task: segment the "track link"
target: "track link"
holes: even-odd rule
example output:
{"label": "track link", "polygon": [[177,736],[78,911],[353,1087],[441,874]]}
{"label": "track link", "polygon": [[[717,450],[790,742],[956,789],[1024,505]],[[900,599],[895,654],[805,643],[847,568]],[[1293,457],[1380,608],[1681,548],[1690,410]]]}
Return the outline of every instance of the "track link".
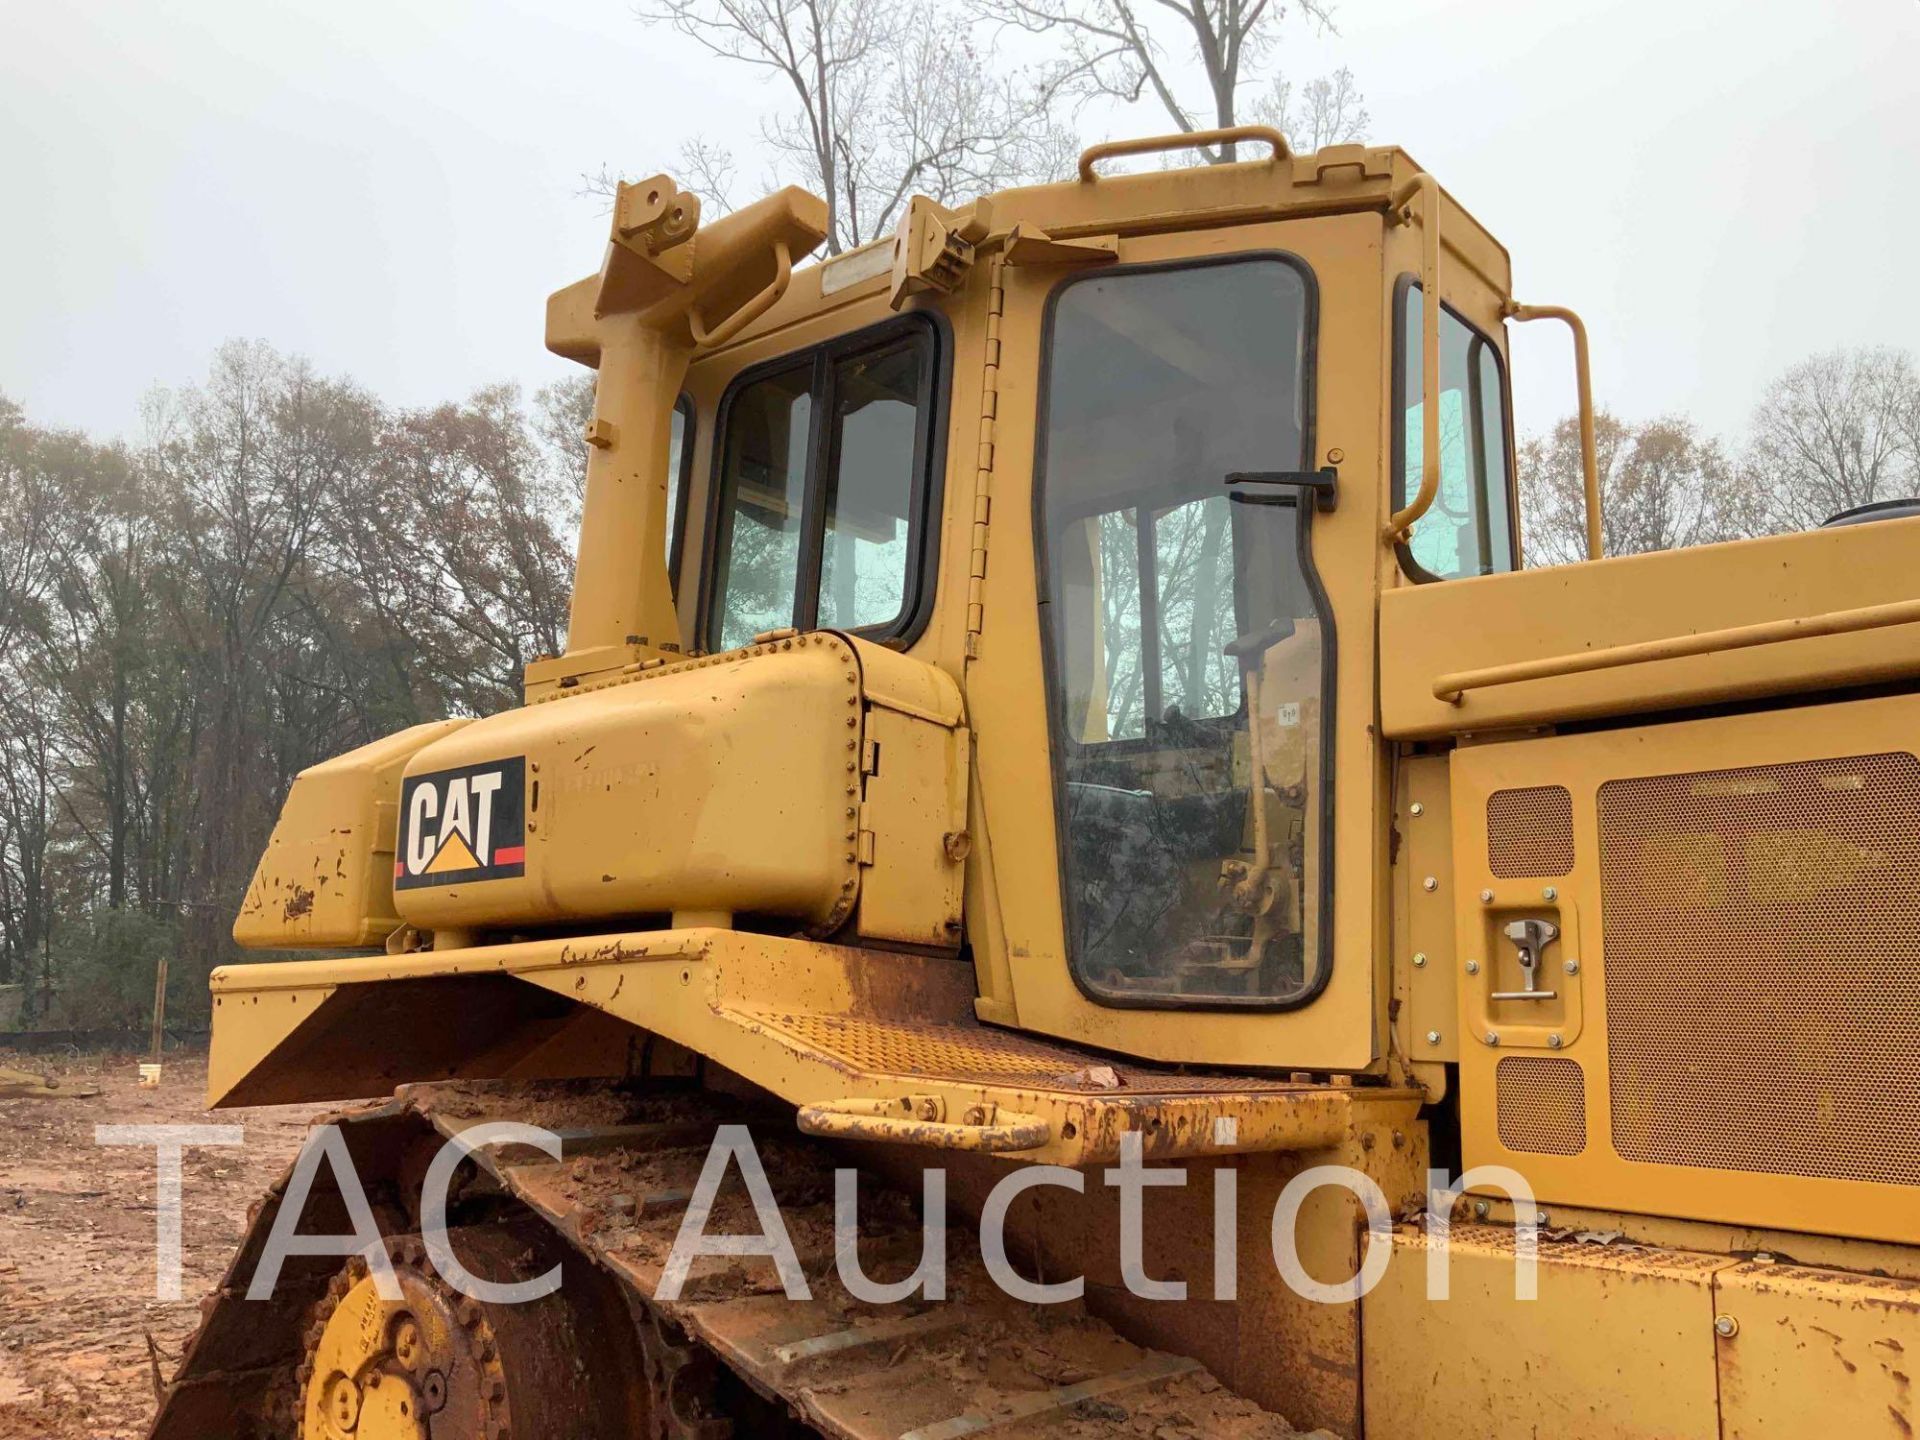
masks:
{"label": "track link", "polygon": [[[815,1433],[845,1440],[952,1440],[969,1435],[1279,1439],[1298,1435],[1283,1419],[1230,1392],[1192,1359],[1137,1347],[1077,1303],[1040,1308],[1013,1300],[989,1279],[971,1235],[949,1219],[947,1298],[874,1305],[854,1299],[839,1282],[833,1250],[835,1152],[793,1130],[791,1115],[703,1091],[666,1088],[472,1085],[409,1087],[387,1104],[338,1117],[383,1229],[403,1237],[418,1227],[417,1194],[426,1156],[449,1136],[486,1121],[516,1121],[557,1131],[565,1147],[559,1162],[525,1147],[479,1150],[454,1196],[455,1224],[525,1225],[530,1212],[567,1245],[566,1264],[586,1263],[616,1283],[634,1320],[649,1440],[705,1440]],[[163,1402],[152,1440],[295,1435],[312,1312],[339,1289],[339,1260],[290,1260],[274,1304],[250,1304],[242,1298],[286,1187],[284,1179],[265,1199]],[[770,1258],[723,1256],[697,1258],[677,1301],[657,1301],[656,1291],[717,1126],[748,1125],[812,1293],[808,1300],[788,1299]],[[862,1178],[858,1250],[864,1273],[880,1283],[906,1277],[920,1261],[922,1230],[912,1201]],[[759,1233],[758,1219],[734,1166],[708,1221],[708,1233]],[[305,1230],[347,1232],[337,1196],[315,1189]],[[512,1440],[543,1433],[515,1425]]]}

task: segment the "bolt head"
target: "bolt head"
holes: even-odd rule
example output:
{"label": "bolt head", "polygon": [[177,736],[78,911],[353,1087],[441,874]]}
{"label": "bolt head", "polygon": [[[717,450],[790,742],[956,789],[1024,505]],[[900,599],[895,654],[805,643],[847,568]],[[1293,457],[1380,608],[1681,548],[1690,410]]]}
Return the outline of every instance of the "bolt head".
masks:
{"label": "bolt head", "polygon": [[1731,1338],[1738,1333],[1739,1327],[1737,1319],[1729,1314],[1721,1314],[1714,1319],[1714,1329],[1716,1334],[1723,1338]]}
{"label": "bolt head", "polygon": [[1498,1032],[1490,1030],[1485,1033],[1485,1043],[1491,1047],[1497,1047],[1501,1041]]}
{"label": "bolt head", "polygon": [[1465,970],[1467,974],[1474,975],[1479,972],[1480,966],[1478,961],[1471,959],[1465,962]]}
{"label": "bolt head", "polygon": [[1490,889],[1483,889],[1480,893],[1480,898],[1483,903],[1489,904],[1493,902],[1494,898],[1494,892]]}
{"label": "bolt head", "polygon": [[1431,1045],[1436,1045],[1440,1044],[1442,1038],[1441,1033],[1437,1030],[1429,1030],[1426,1034],[1426,1040]]}
{"label": "bolt head", "polygon": [[1543,888],[1543,899],[1547,901],[1552,901],[1557,900],[1558,896],[1557,888],[1553,886],[1548,886]]}
{"label": "bolt head", "polygon": [[334,1383],[329,1396],[329,1413],[335,1427],[346,1432],[352,1432],[357,1426],[360,1410],[360,1395],[357,1387],[349,1377],[341,1376]]}
{"label": "bolt head", "polygon": [[1580,969],[1579,961],[1574,959],[1570,959],[1564,962],[1563,968],[1564,972],[1569,976],[1578,974]]}
{"label": "bolt head", "polygon": [[1424,814],[1424,806],[1422,802],[1415,801],[1410,805],[1410,813],[1416,817]]}
{"label": "bolt head", "polygon": [[1428,876],[1423,879],[1422,885],[1424,889],[1429,892],[1437,890],[1438,884],[1437,878],[1433,876]]}
{"label": "bolt head", "polygon": [[1562,1036],[1558,1033],[1551,1033],[1548,1038],[1548,1047],[1556,1050],[1562,1048],[1563,1042]]}
{"label": "bolt head", "polygon": [[1424,968],[1427,963],[1427,957],[1424,952],[1416,952],[1412,958],[1412,963],[1415,968]]}
{"label": "bolt head", "polygon": [[1490,1214],[1490,1203],[1484,1200],[1474,1202],[1473,1213],[1477,1219],[1487,1219]]}

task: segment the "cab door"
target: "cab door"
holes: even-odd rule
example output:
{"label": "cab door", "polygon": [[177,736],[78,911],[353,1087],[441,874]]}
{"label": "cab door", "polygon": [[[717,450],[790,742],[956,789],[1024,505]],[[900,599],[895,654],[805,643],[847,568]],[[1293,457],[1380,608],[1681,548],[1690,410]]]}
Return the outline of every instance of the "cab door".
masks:
{"label": "cab door", "polygon": [[[967,692],[978,737],[976,822],[989,842],[970,900],[969,934],[988,950],[983,1016],[1135,1056],[1200,1063],[1361,1070],[1377,1062],[1383,1025],[1374,938],[1381,933],[1385,774],[1373,737],[1374,608],[1382,501],[1384,304],[1379,215],[1362,213],[1119,239],[1117,262],[1096,268],[1003,265],[990,553]],[[1308,479],[1329,464],[1337,473],[1324,496]]]}

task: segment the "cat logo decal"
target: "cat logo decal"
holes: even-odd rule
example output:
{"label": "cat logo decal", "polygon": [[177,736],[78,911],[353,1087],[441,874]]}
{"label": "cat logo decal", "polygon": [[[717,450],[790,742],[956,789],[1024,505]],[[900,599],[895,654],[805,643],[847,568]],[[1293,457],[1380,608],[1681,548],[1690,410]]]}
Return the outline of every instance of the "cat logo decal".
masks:
{"label": "cat logo decal", "polygon": [[402,889],[515,877],[525,873],[525,759],[512,758],[408,777],[403,784],[395,867],[395,889]]}

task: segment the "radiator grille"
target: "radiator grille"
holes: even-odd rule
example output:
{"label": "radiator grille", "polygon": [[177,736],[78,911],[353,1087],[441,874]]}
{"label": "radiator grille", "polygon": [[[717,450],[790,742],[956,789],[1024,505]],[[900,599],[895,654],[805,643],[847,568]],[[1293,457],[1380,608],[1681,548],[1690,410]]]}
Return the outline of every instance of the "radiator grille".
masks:
{"label": "radiator grille", "polygon": [[1584,1152],[1587,1142],[1584,1074],[1580,1065],[1568,1058],[1504,1057],[1496,1068],[1498,1131],[1502,1145],[1510,1151],[1571,1156]]}
{"label": "radiator grille", "polygon": [[1920,761],[1908,753],[1612,781],[1599,789],[1605,975],[1613,1146],[1627,1160],[1920,1186],[1920,865]]}
{"label": "radiator grille", "polygon": [[1553,877],[1567,875],[1575,862],[1570,793],[1564,786],[1498,790],[1489,797],[1487,807],[1489,867],[1497,877]]}

